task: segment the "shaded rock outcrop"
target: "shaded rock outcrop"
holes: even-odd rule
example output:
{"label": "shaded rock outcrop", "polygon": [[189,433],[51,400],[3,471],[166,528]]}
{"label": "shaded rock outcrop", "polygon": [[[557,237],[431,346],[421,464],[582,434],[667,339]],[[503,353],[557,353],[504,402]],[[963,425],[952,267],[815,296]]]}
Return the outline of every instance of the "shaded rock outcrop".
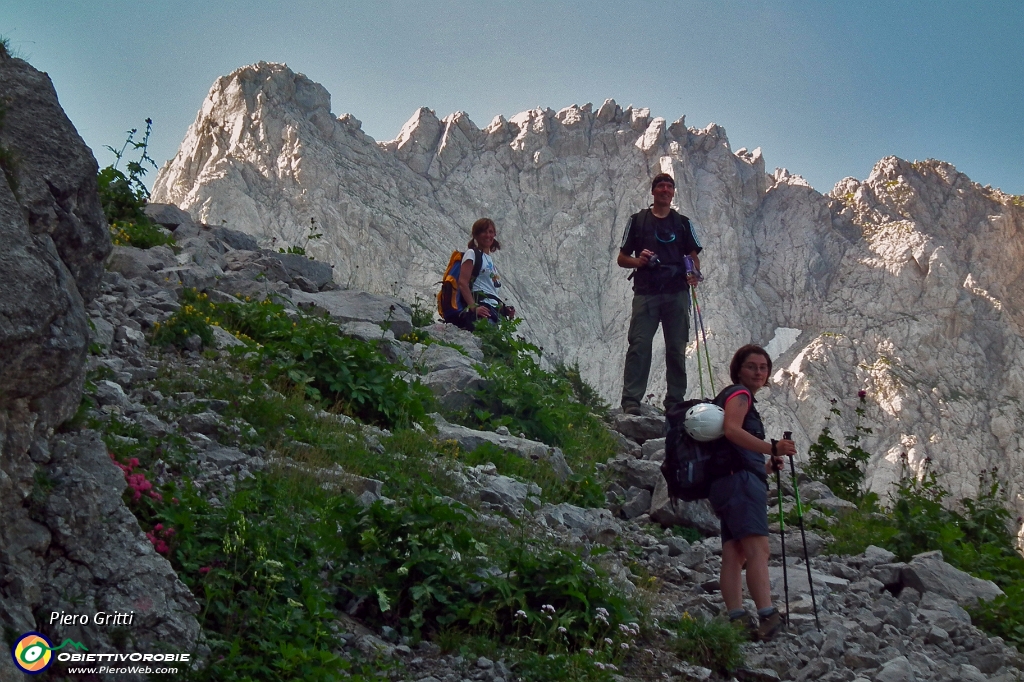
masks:
{"label": "shaded rock outcrop", "polygon": [[[100,610],[134,610],[138,616],[127,640],[138,651],[159,642],[187,652],[199,634],[193,598],[165,559],[158,555],[121,499],[125,478],[106,455],[105,445],[88,431],[72,437],[54,431],[75,414],[81,398],[90,333],[85,304],[97,294],[111,243],[96,188],[97,162],[61,109],[49,78],[20,59],[0,55],[0,88],[4,109],[0,142],[5,151],[5,181],[0,186],[0,405],[0,625],[17,634],[35,629],[59,638],[65,632],[49,627],[50,611],[69,610],[90,615]],[[87,646],[99,652],[116,650],[109,633],[88,637]]]}

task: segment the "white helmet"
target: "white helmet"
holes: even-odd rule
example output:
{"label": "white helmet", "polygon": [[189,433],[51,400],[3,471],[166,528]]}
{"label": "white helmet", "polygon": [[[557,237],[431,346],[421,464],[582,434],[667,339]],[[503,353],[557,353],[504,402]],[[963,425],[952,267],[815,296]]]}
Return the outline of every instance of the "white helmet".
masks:
{"label": "white helmet", "polygon": [[703,442],[711,441],[723,436],[724,416],[724,409],[712,403],[700,403],[688,409],[684,416],[684,427],[686,431],[693,439]]}

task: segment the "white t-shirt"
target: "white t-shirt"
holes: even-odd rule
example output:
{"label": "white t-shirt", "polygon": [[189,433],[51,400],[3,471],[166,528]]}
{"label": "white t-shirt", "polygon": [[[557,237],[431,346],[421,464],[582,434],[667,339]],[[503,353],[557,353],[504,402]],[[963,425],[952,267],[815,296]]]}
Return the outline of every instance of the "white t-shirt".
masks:
{"label": "white t-shirt", "polygon": [[[471,285],[471,291],[483,293],[482,302],[486,302],[498,308],[502,303],[499,292],[501,281],[490,255],[481,251],[481,267],[478,275]],[[463,256],[463,267],[473,267],[474,257],[474,249],[468,249]]]}

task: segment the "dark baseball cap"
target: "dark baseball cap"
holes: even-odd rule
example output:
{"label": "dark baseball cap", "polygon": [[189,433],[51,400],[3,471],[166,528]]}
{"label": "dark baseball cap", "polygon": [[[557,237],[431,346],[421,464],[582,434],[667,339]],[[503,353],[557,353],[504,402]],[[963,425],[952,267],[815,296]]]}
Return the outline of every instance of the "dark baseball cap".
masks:
{"label": "dark baseball cap", "polygon": [[670,175],[666,173],[658,173],[652,180],[651,187],[652,191],[656,185],[662,182],[666,182],[670,183],[675,188],[675,183],[674,178]]}

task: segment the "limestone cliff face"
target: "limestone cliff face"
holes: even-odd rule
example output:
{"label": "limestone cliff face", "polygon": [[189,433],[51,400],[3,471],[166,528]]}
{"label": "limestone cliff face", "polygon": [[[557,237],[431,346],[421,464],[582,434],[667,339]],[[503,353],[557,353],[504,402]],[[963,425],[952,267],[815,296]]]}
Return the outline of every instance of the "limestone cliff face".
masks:
{"label": "limestone cliff face", "polygon": [[[419,109],[392,142],[376,143],[350,114],[335,118],[325,88],[281,65],[259,63],[217,80],[175,157],[159,172],[152,199],[177,204],[203,221],[247,231],[269,245],[304,245],[312,219],[325,237],[306,245],[311,254],[335,265],[335,279],[344,286],[431,300],[450,251],[464,247],[472,221],[485,214],[496,220],[504,247],[495,257],[510,298],[525,317],[522,329],[556,358],[579,361],[586,377],[613,401],[620,387],[630,295],[626,272],[613,263],[627,216],[649,204],[649,178],[664,170],[676,177],[678,209],[695,220],[705,251],[701,304],[719,389],[727,380],[728,359],[735,348],[746,342],[771,343],[777,371],[764,411],[773,436],[790,427],[803,445],[818,434],[835,398],[843,414],[832,422],[840,435],[853,433],[857,390],[868,390],[867,421],[874,430],[866,445],[879,454],[871,469],[873,484],[881,491],[898,470],[900,452],[919,468],[929,456],[940,471],[951,471],[956,492],[971,492],[981,469],[997,465],[1012,481],[1015,506],[1024,513],[1024,446],[1016,427],[1024,417],[1024,373],[1021,335],[1024,208],[1020,200],[979,186],[947,164],[883,158],[866,181],[845,180],[825,196],[783,169],[767,176],[760,151],[731,150],[724,129],[712,124],[700,130],[607,100],[603,105],[527,111],[480,128],[461,111],[439,120],[430,109]],[[663,394],[663,363],[657,363],[652,392]]]}

